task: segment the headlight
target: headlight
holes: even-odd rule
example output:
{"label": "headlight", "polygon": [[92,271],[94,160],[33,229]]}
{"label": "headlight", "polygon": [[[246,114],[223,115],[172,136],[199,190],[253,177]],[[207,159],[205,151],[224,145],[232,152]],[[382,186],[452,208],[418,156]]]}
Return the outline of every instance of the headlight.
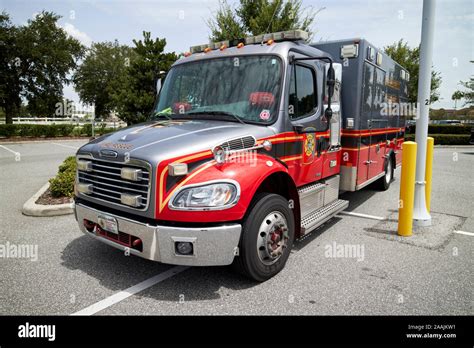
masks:
{"label": "headlight", "polygon": [[194,186],[188,186],[179,191],[170,201],[170,208],[180,210],[217,210],[230,208],[236,204],[240,195],[240,188],[237,182],[233,181],[231,182],[221,182],[205,183]]}

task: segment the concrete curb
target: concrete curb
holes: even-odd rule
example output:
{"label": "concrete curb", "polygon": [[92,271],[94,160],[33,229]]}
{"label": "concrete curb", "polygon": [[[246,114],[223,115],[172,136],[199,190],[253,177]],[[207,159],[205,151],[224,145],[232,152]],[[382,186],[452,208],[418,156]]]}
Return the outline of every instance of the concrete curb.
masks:
{"label": "concrete curb", "polygon": [[35,203],[40,196],[49,188],[49,182],[48,182],[23,205],[22,211],[23,215],[40,217],[49,216],[53,216],[71,214],[74,212],[74,203],[70,203],[53,205],[44,205]]}

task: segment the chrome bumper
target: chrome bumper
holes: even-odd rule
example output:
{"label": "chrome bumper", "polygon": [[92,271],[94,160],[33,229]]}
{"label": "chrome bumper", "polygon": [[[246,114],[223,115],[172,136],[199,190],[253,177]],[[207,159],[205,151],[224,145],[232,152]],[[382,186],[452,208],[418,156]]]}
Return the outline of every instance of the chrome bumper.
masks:
{"label": "chrome bumper", "polygon": [[[107,213],[76,203],[75,208],[76,217],[81,231],[88,235],[116,248],[123,250],[127,250],[132,254],[151,260],[174,265],[205,266],[230,265],[233,260],[237,250],[241,232],[241,225],[236,223],[214,227],[193,228],[160,226],[154,226],[121,217],[117,215]],[[97,224],[99,215],[107,215],[116,218],[119,231],[135,236],[142,240],[143,250],[139,251],[122,245],[114,241],[105,238],[87,230],[83,223],[84,218]],[[174,243],[178,241],[193,241],[194,252],[192,256],[176,255]]]}

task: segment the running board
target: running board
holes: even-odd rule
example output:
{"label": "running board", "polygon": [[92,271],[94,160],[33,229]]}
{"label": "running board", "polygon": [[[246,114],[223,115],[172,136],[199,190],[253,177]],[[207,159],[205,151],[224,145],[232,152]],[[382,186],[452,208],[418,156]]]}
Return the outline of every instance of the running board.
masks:
{"label": "running board", "polygon": [[302,219],[301,228],[301,236],[305,235],[331,218],[348,207],[349,201],[338,199],[331,203],[313,212],[307,216]]}

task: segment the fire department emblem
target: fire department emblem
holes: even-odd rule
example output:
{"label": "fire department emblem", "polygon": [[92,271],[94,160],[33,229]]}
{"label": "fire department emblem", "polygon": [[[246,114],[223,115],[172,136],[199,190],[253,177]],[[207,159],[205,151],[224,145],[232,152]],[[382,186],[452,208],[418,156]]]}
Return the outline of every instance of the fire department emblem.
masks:
{"label": "fire department emblem", "polygon": [[309,157],[313,155],[314,154],[315,146],[315,138],[313,134],[308,134],[306,137],[305,141],[304,146],[305,155]]}

